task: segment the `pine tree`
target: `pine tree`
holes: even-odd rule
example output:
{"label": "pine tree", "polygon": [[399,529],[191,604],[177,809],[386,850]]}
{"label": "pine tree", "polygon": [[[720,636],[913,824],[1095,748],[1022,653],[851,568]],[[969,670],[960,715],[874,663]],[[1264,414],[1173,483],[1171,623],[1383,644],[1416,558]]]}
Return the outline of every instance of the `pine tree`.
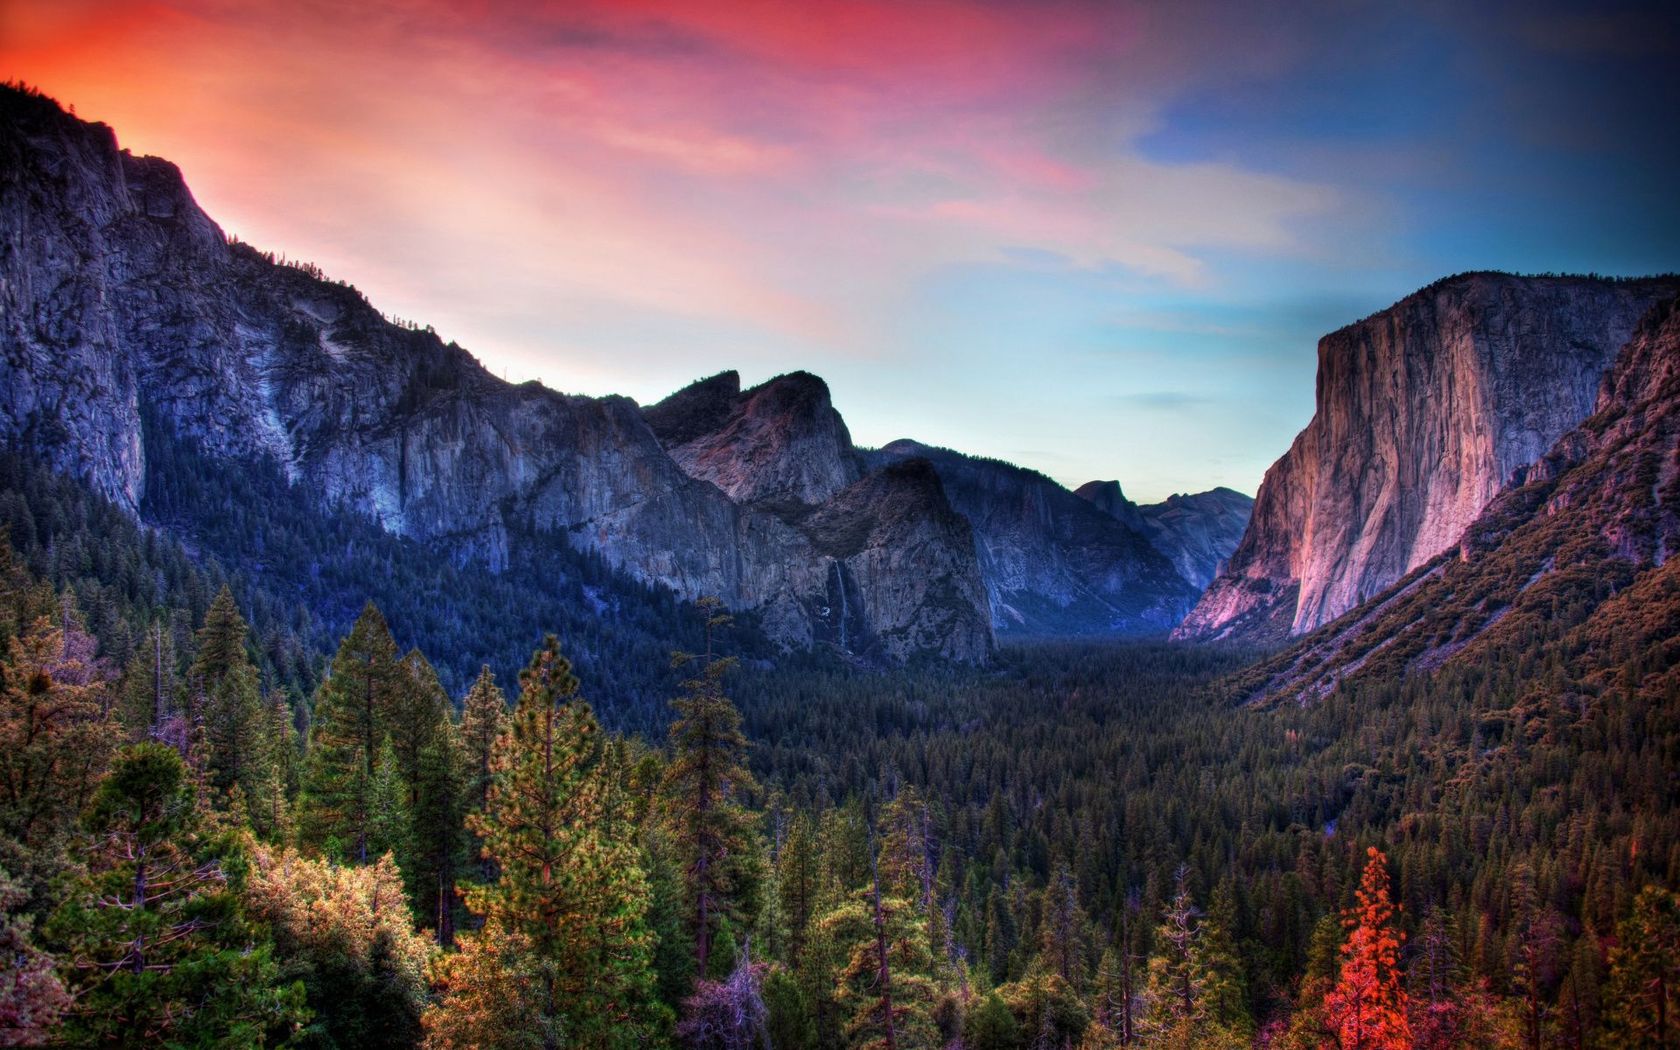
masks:
{"label": "pine tree", "polygon": [[1616,947],[1611,950],[1608,998],[1610,1028],[1617,1046],[1655,1050],[1680,1045],[1680,894],[1653,885],[1645,887],[1635,899],[1631,913],[1618,925]]}
{"label": "pine tree", "polygon": [[1242,959],[1236,943],[1238,920],[1235,895],[1230,880],[1224,880],[1216,888],[1201,930],[1200,943],[1201,964],[1205,977],[1203,996],[1208,1023],[1215,1028],[1245,1036],[1251,1035],[1253,1026],[1247,1003],[1247,986]]}
{"label": "pine tree", "polygon": [[1189,886],[1189,868],[1182,866],[1176,871],[1174,896],[1165,909],[1154,939],[1160,954],[1150,959],[1147,998],[1150,1005],[1146,1028],[1166,1038],[1182,1040],[1199,1027],[1204,1015],[1203,993],[1207,979],[1200,954],[1198,914]]}
{"label": "pine tree", "polygon": [[420,1037],[420,1019],[427,997],[426,969],[434,951],[426,938],[414,929],[413,917],[405,903],[401,875],[387,856],[367,865],[344,865],[258,844],[253,847],[244,899],[254,918],[271,932],[285,979],[300,981],[313,1014],[296,1043],[305,1046],[411,1049]]}
{"label": "pine tree", "polygon": [[1082,989],[1086,978],[1086,958],[1088,934],[1086,915],[1079,902],[1077,889],[1072,871],[1065,862],[1059,862],[1045,891],[1044,914],[1041,926],[1041,956],[1046,967],[1074,989]]}
{"label": "pine tree", "polygon": [[176,713],[180,685],[178,677],[173,633],[158,621],[148,628],[140,645],[125,666],[117,714],[130,740],[160,739],[163,728]]}
{"label": "pine tree", "polygon": [[0,959],[5,961],[5,970],[0,972],[0,1044],[25,1046],[47,1045],[56,1027],[73,1003],[55,969],[55,959],[34,944],[31,917],[16,910],[28,899],[28,894],[0,867]]}
{"label": "pine tree", "polygon": [[422,756],[451,721],[452,707],[449,697],[432,666],[418,649],[411,649],[401,660],[403,675],[385,717],[400,771],[410,790],[408,802],[411,808],[418,804],[419,774]]}
{"label": "pine tree", "polygon": [[193,788],[181,757],[166,744],[144,743],[124,748],[101,787],[87,817],[89,874],[54,915],[47,929],[74,976],[75,1005],[64,1036],[71,1045],[144,1046],[169,1045],[256,1045],[289,1034],[302,1015],[299,991],[282,986],[268,949],[245,919],[232,875],[241,865],[228,865],[228,838],[200,838]]}
{"label": "pine tree", "polygon": [[939,1046],[939,1034],[932,1015],[937,994],[933,960],[927,948],[926,923],[910,900],[884,895],[878,873],[869,885],[821,920],[821,932],[841,950],[843,961],[835,978],[835,999],[843,1014],[846,1045],[857,1050],[913,1050]]}
{"label": "pine tree", "polygon": [[246,647],[248,628],[229,589],[224,585],[210,606],[202,629],[197,634],[198,651],[186,675],[192,707],[203,737],[206,781],[216,803],[225,808],[236,795],[247,802],[260,793],[269,749],[265,736],[268,727],[261,701],[257,669],[250,661]]}
{"label": "pine tree", "polygon": [[259,760],[259,778],[253,787],[249,802],[253,831],[270,842],[290,839],[293,831],[291,802],[297,792],[300,758],[291,707],[284,694],[276,691],[271,693],[264,707],[265,727],[259,737],[264,749]]}
{"label": "pine tree", "polygon": [[106,687],[91,664],[91,640],[42,617],[9,642],[0,680],[0,834],[30,847],[68,831],[91,797],[120,731],[107,714]]}
{"label": "pine tree", "polygon": [[[507,702],[488,665],[482,667],[464,702],[460,726],[459,742],[462,768],[462,804],[466,814],[483,814],[492,777],[492,763],[494,748],[507,717]],[[467,848],[469,856],[475,859],[479,881],[489,882],[495,875],[493,862],[481,857],[483,843],[469,830]]]}
{"label": "pine tree", "polygon": [[1399,955],[1404,936],[1394,926],[1397,908],[1391,903],[1385,854],[1371,846],[1354,907],[1344,913],[1343,923],[1349,933],[1343,948],[1339,978],[1325,999],[1325,1022],[1343,1050],[1398,1050],[1411,1046],[1412,1034],[1407,1016],[1408,998],[1401,982]]}
{"label": "pine tree", "polygon": [[382,742],[375,760],[368,804],[367,849],[371,857],[390,855],[400,870],[411,870],[413,866],[414,836],[412,813],[409,806],[410,790],[402,772],[391,738],[387,735]]}
{"label": "pine tree", "polygon": [[781,907],[788,929],[788,958],[796,969],[802,965],[810,926],[820,906],[822,879],[815,829],[809,815],[799,811],[791,820],[786,838],[777,856],[776,887],[781,899]]}
{"label": "pine tree", "polygon": [[413,823],[415,831],[415,853],[412,873],[421,921],[433,923],[438,943],[446,947],[453,943],[457,905],[456,884],[464,856],[466,832],[463,826],[463,767],[459,744],[459,731],[447,718],[420,756]]}
{"label": "pine tree", "polygon": [[395,645],[381,613],[370,601],[336,652],[328,677],[317,692],[308,751],[305,764],[300,835],[304,842],[335,857],[368,862],[370,806],[379,748],[389,731],[390,717],[407,677],[397,658]]}
{"label": "pine tree", "polygon": [[746,745],[739,712],[723,693],[723,678],[735,661],[712,657],[713,630],[730,622],[717,599],[703,598],[697,603],[706,617],[707,650],[703,658],[677,653],[673,663],[701,662],[698,675],[684,682],[684,696],[671,703],[678,715],[670,730],[671,758],[664,775],[666,822],[682,865],[689,907],[697,977],[708,978],[712,946],[721,929],[750,922],[756,911],[756,846],[742,796],[753,784],[743,762]]}
{"label": "pine tree", "polygon": [[507,716],[506,699],[488,665],[482,667],[464,702],[460,726],[460,744],[463,754],[466,799],[470,812],[484,811],[491,780],[494,748]]}
{"label": "pine tree", "polygon": [[485,920],[483,930],[460,937],[461,951],[450,958],[442,975],[442,1000],[426,1014],[429,1047],[582,1045],[637,1048],[663,1019],[653,999],[652,943],[645,922],[647,886],[631,839],[606,833],[615,786],[607,783],[604,735],[587,705],[576,698],[577,681],[551,635],[521,676],[521,699],[496,746],[485,815],[471,817],[472,828],[501,872],[497,883],[469,890],[468,909]]}

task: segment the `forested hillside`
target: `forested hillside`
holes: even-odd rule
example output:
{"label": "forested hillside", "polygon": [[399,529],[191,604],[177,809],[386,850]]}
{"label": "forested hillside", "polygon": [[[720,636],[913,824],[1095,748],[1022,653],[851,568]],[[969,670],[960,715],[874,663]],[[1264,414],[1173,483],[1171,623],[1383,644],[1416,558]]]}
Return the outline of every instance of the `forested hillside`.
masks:
{"label": "forested hillside", "polygon": [[[1250,654],[1162,645],[1008,648],[997,670],[755,669],[738,664],[739,632],[715,606],[671,610],[696,656],[637,667],[606,653],[580,674],[559,641],[540,642],[518,677],[489,671],[448,690],[421,650],[404,650],[372,602],[342,634],[324,675],[301,640],[288,664],[217,577],[144,543],[113,561],[87,547],[77,591],[45,582],[5,547],[0,708],[0,840],[9,976],[0,986],[0,1028],[9,1042],[90,1045],[914,1047],[1183,1046],[1673,1046],[1680,836],[1672,768],[1678,737],[1667,654],[1654,652],[1589,706],[1527,699],[1556,663],[1461,668],[1437,678],[1365,682],[1313,704],[1265,711],[1233,704],[1231,678]],[[668,735],[603,730],[588,701],[618,673],[671,683]],[[62,572],[79,531],[57,510],[60,543],[35,541]],[[77,508],[38,479],[9,500]],[[308,686],[309,732],[300,735],[286,692]]]}

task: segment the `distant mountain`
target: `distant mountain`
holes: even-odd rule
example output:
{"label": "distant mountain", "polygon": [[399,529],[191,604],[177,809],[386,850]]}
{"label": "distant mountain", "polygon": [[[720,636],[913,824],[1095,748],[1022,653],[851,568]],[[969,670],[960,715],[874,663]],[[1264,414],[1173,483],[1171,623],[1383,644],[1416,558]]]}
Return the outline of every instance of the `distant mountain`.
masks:
{"label": "distant mountain", "polygon": [[1195,600],[1197,591],[1137,527],[1106,512],[1040,473],[1002,462],[900,439],[872,454],[877,463],[925,458],[937,472],[952,505],[972,525],[993,626],[1001,633],[1032,635],[1137,635],[1163,632],[1171,628]]}
{"label": "distant mountain", "polygon": [[1456,545],[1469,525],[1510,484],[1514,472],[1535,460],[1592,412],[1601,377],[1645,313],[1680,288],[1677,279],[1611,280],[1476,273],[1446,279],[1320,341],[1316,416],[1266,475],[1244,537],[1222,572],[1174,634],[1176,638],[1280,638],[1307,633],[1348,611]]}
{"label": "distant mountain", "polygon": [[971,538],[927,471],[909,467],[865,478],[819,381],[793,376],[746,395],[716,389],[717,406],[656,406],[647,415],[630,399],[580,397],[499,381],[458,345],[383,318],[355,289],[228,240],[196,204],[173,164],[120,151],[110,128],[77,120],[49,100],[11,88],[0,90],[0,438],[60,472],[83,480],[135,517],[149,518],[158,440],[183,443],[208,462],[272,470],[290,486],[279,498],[367,517],[390,533],[499,569],[518,561],[514,545],[570,545],[635,578],[689,597],[714,593],[736,608],[761,613],[766,632],[790,649],[831,642],[858,659],[902,660],[926,652],[961,661],[986,660],[994,645]]}
{"label": "distant mountain", "polygon": [[1421,565],[1385,592],[1303,639],[1245,676],[1241,689],[1251,699],[1308,701],[1326,695],[1339,684],[1460,668],[1498,668],[1502,679],[1528,680],[1543,702],[1585,712],[1597,692],[1612,684],[1672,698],[1680,615],[1680,487],[1680,298],[1670,298],[1645,319],[1603,383],[1590,418],[1563,436],[1479,516],[1457,544]]}
{"label": "distant mountain", "polygon": [[1194,494],[1174,494],[1160,504],[1136,505],[1126,498],[1118,481],[1093,481],[1080,486],[1074,493],[1144,534],[1173,564],[1179,573],[1198,590],[1206,589],[1240,541],[1252,512],[1254,499],[1225,487]]}

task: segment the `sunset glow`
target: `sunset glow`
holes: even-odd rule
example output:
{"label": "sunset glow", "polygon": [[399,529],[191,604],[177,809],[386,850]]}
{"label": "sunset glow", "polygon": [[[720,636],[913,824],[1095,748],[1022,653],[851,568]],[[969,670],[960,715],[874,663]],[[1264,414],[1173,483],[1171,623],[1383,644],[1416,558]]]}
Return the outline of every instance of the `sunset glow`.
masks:
{"label": "sunset glow", "polygon": [[[1143,498],[1225,483],[1248,491],[1309,415],[1315,338],[1445,271],[1485,267],[1626,272],[1675,268],[1676,205],[1646,186],[1664,148],[1637,134],[1597,138],[1575,117],[1587,101],[1617,99],[1613,121],[1661,111],[1672,86],[1648,76],[1675,56],[1639,52],[1639,10],[1572,25],[1529,5],[1500,30],[1447,8],[1414,16],[1325,4],[1261,16],[1234,4],[884,2],[790,3],[261,3],[185,0],[178,3],[21,3],[0,8],[0,69],[115,127],[124,146],[178,162],[204,208],[231,233],[351,281],[388,313],[432,324],[512,379],[536,377],[562,390],[656,398],[695,377],[736,366],[751,380],[799,366],[824,375],[862,443],[908,436],[1027,463],[1069,483],[1114,476]],[[1595,196],[1561,220],[1551,206],[1590,187]],[[1503,86],[1537,83],[1545,70],[1561,87],[1514,95]]]}

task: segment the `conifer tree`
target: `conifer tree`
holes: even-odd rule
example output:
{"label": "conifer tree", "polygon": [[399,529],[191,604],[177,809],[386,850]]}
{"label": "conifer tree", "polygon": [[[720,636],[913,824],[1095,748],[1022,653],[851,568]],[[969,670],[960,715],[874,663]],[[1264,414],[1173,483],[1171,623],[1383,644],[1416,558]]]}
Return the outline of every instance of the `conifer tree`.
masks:
{"label": "conifer tree", "polygon": [[123,749],[87,815],[89,875],[55,914],[47,929],[74,977],[75,1005],[65,1033],[71,1045],[145,1046],[166,1045],[258,1045],[289,1034],[302,1015],[300,991],[282,986],[268,948],[246,921],[228,863],[229,837],[200,838],[193,788],[181,757],[167,745],[147,742]]}
{"label": "conifer tree", "polygon": [[401,770],[391,738],[387,736],[383,739],[375,761],[368,805],[367,849],[370,857],[392,856],[399,870],[413,870],[414,837],[412,812],[409,806],[410,790]]}
{"label": "conifer tree", "polygon": [[1046,967],[1074,989],[1082,988],[1086,979],[1087,918],[1080,904],[1072,871],[1065,862],[1059,862],[1045,891],[1044,914],[1041,926],[1041,953]]}
{"label": "conifer tree", "polygon": [[300,835],[306,843],[331,855],[367,863],[369,856],[369,821],[379,748],[389,732],[390,716],[407,677],[397,659],[395,643],[379,610],[370,601],[339,647],[326,680],[317,691],[304,776]]}
{"label": "conifer tree", "polygon": [[90,800],[118,736],[118,728],[107,715],[107,688],[91,664],[91,641],[43,616],[10,641],[0,684],[0,833],[28,847],[65,832]]}
{"label": "conifer tree", "polygon": [[857,1050],[916,1050],[939,1046],[939,1033],[932,1014],[937,995],[933,960],[928,949],[925,922],[911,901],[883,894],[879,876],[820,921],[821,933],[841,950],[843,960],[834,979],[836,1001],[842,1013],[846,1045]]}
{"label": "conifer tree", "polygon": [[446,947],[453,943],[457,905],[456,886],[466,844],[466,832],[463,826],[463,768],[459,745],[459,730],[447,718],[420,755],[413,818],[415,852],[412,866],[416,900],[421,921],[433,923],[438,943]]}
{"label": "conifer tree", "polygon": [[460,726],[460,739],[465,777],[466,803],[472,813],[484,811],[491,781],[493,752],[507,716],[506,699],[489,667],[484,665],[464,701]]}
{"label": "conifer tree", "polygon": [[262,748],[258,763],[258,776],[248,800],[253,830],[260,836],[272,841],[287,840],[293,832],[291,801],[297,790],[299,758],[296,729],[293,722],[291,707],[284,694],[277,691],[271,693],[263,708],[264,727],[258,738]]}
{"label": "conifer tree", "polygon": [[7,1045],[36,1046],[47,1045],[56,1027],[73,1003],[56,971],[54,958],[37,947],[32,936],[32,917],[17,911],[30,895],[0,867],[0,960],[4,960],[5,968],[0,973],[0,1042]]}
{"label": "conifer tree", "polygon": [[[484,665],[465,699],[460,723],[459,744],[462,771],[461,804],[465,814],[483,814],[492,777],[492,761],[494,749],[507,717],[507,702],[489,667]],[[468,828],[466,849],[469,857],[474,859],[477,879],[488,882],[495,874],[493,862],[482,856],[482,842]]]}
{"label": "conifer tree", "polygon": [[481,931],[460,937],[461,951],[447,961],[441,976],[442,998],[426,1015],[429,1047],[559,1046],[638,1047],[659,1027],[663,1017],[653,998],[652,943],[645,922],[647,887],[632,840],[604,832],[615,786],[608,784],[603,734],[587,704],[576,698],[577,681],[551,635],[521,676],[521,698],[495,748],[486,812],[470,821],[501,873],[496,883],[468,890],[468,908],[485,921]]}
{"label": "conifer tree", "polygon": [[131,741],[160,738],[162,728],[176,712],[180,685],[178,677],[173,633],[159,621],[149,627],[124,669],[117,715]]}
{"label": "conifer tree", "polygon": [[1608,1012],[1615,1045],[1633,1048],[1668,1048],[1680,1044],[1680,894],[1653,885],[1645,887],[1635,898],[1631,913],[1618,925],[1616,946],[1611,950]]}
{"label": "conifer tree", "polygon": [[1147,998],[1150,1004],[1147,1026],[1150,1031],[1174,1040],[1185,1039],[1200,1026],[1204,1010],[1203,995],[1206,979],[1200,951],[1198,913],[1189,886],[1189,868],[1183,865],[1176,871],[1174,896],[1165,909],[1154,938],[1159,954],[1150,960]]}
{"label": "conifer tree", "polygon": [[1385,854],[1371,846],[1354,907],[1345,912],[1342,921],[1349,934],[1342,948],[1342,963],[1337,982],[1326,997],[1324,1007],[1326,1025],[1343,1050],[1401,1050],[1412,1045],[1412,1034],[1407,1015],[1408,998],[1401,982],[1399,955],[1404,935],[1395,928],[1396,906],[1391,902]]}
{"label": "conifer tree", "polygon": [[791,819],[786,838],[777,857],[776,886],[788,932],[788,957],[796,968],[801,965],[810,926],[820,906],[819,898],[822,888],[821,871],[815,829],[809,815],[799,811]]}
{"label": "conifer tree", "polygon": [[699,673],[683,683],[684,695],[671,703],[678,715],[670,730],[671,758],[664,774],[665,819],[682,867],[691,925],[697,977],[708,978],[713,942],[721,929],[751,919],[756,910],[756,845],[742,796],[753,784],[743,762],[747,741],[741,730],[740,714],[723,692],[723,678],[735,661],[712,656],[713,631],[730,621],[716,598],[702,598],[697,603],[705,617],[707,645],[704,657],[676,653],[674,664],[700,662]]}
{"label": "conifer tree", "polygon": [[1253,1027],[1247,1001],[1247,985],[1243,962],[1236,943],[1238,918],[1235,895],[1230,880],[1222,880],[1215,889],[1201,930],[1200,943],[1201,964],[1205,977],[1203,997],[1209,1025],[1245,1036],[1251,1035]]}
{"label": "conifer tree", "polygon": [[408,802],[412,809],[418,804],[419,774],[423,754],[443,731],[443,727],[451,720],[452,706],[448,695],[431,664],[418,649],[411,649],[401,660],[403,675],[385,717],[400,771],[410,790]]}
{"label": "conifer tree", "polygon": [[202,733],[206,780],[214,801],[225,806],[228,799],[239,795],[247,804],[258,793],[267,774],[264,764],[269,752],[265,736],[268,726],[261,699],[257,669],[251,662],[246,648],[248,628],[229,589],[224,585],[210,605],[203,628],[197,634],[197,652],[187,674],[192,710]]}

